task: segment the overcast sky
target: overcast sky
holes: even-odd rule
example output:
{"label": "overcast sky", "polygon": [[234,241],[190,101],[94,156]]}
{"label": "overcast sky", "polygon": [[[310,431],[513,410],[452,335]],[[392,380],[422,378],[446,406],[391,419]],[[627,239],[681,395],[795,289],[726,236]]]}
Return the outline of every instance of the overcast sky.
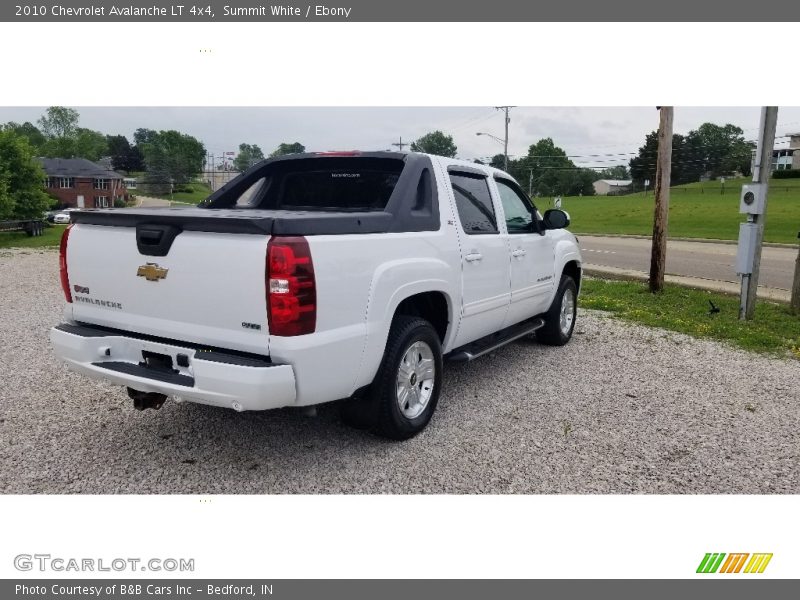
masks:
{"label": "overcast sky", "polygon": [[[208,151],[219,155],[224,151],[235,151],[242,142],[258,144],[267,155],[280,143],[299,141],[310,151],[359,149],[366,150],[391,149],[393,142],[413,140],[430,131],[439,129],[453,136],[461,158],[469,159],[486,157],[502,152],[502,145],[488,137],[474,135],[480,131],[503,137],[503,115],[493,107],[353,107],[263,108],[75,107],[81,114],[80,126],[111,134],[124,134],[131,140],[133,131],[140,127],[155,129],[175,129],[201,139]],[[655,107],[572,107],[562,108],[516,107],[511,110],[509,155],[526,154],[529,145],[544,137],[550,137],[580,164],[604,166],[616,162],[625,163],[643,142],[646,134],[657,128],[658,114]],[[753,139],[757,134],[759,111],[758,107],[688,108],[677,107],[675,111],[675,133],[685,133],[707,121],[719,124],[732,123],[742,128],[747,139]],[[0,121],[35,122],[45,111],[40,107],[0,107]],[[777,135],[800,131],[800,107],[780,107]],[[621,156],[589,157],[592,154],[617,154]],[[786,145],[789,140],[779,137],[777,145]]]}

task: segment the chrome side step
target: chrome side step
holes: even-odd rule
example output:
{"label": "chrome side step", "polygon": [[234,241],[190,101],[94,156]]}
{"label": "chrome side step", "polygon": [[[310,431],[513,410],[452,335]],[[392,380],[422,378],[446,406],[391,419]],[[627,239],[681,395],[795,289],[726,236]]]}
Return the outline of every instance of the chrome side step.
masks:
{"label": "chrome side step", "polygon": [[453,350],[445,356],[446,359],[457,362],[468,362],[499,348],[522,337],[532,333],[544,326],[544,320],[539,317],[527,320],[475,341]]}

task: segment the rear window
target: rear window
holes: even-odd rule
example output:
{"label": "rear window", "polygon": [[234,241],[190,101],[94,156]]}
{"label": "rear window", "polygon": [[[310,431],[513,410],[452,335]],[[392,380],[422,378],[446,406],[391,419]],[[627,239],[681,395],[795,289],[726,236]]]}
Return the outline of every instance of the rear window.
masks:
{"label": "rear window", "polygon": [[384,210],[399,178],[399,172],[357,167],[352,165],[356,168],[340,169],[326,169],[314,171],[295,172],[284,175],[278,204],[278,208],[287,209],[333,209],[356,210]]}
{"label": "rear window", "polygon": [[322,157],[281,161],[270,164],[250,179],[239,184],[239,190],[231,190],[232,194],[213,203],[213,207],[235,206],[239,208],[323,211],[380,211],[385,209],[406,164],[402,159],[362,157]]}

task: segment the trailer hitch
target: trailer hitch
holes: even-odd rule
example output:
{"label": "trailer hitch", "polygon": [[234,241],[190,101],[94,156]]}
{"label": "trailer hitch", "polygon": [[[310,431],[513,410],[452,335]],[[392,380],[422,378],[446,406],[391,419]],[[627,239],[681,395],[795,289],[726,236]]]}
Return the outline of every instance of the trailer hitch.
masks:
{"label": "trailer hitch", "polygon": [[165,394],[138,391],[128,386],[127,391],[129,397],[133,399],[135,409],[140,411],[148,409],[158,410],[162,407],[167,398]]}

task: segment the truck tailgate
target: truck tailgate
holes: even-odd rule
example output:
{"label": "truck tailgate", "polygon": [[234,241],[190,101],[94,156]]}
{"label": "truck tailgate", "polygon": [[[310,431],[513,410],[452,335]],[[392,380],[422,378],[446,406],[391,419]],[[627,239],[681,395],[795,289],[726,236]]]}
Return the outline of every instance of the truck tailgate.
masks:
{"label": "truck tailgate", "polygon": [[136,228],[127,226],[106,226],[76,223],[70,233],[67,254],[69,283],[73,299],[72,317],[76,321],[193,343],[265,355],[269,354],[269,335],[267,319],[265,276],[266,251],[269,235],[182,230],[175,238],[165,256],[149,256],[139,253]]}

